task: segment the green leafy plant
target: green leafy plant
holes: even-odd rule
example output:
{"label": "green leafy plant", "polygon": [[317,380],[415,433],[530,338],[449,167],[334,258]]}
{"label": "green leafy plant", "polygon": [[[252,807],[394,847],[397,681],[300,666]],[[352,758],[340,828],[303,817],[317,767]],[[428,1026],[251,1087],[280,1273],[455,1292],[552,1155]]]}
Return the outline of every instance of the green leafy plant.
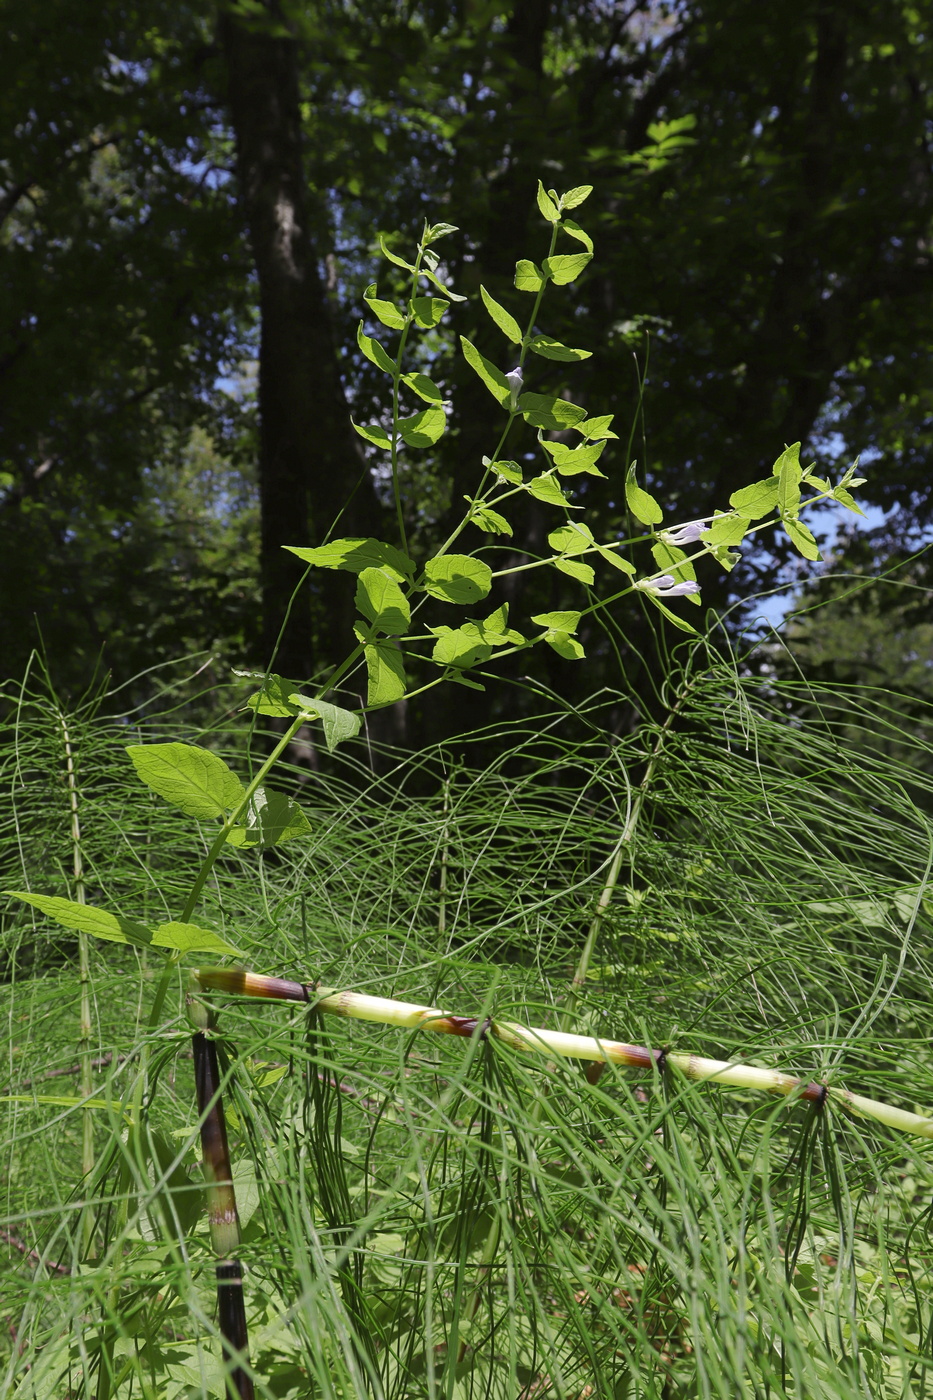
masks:
{"label": "green leafy plant", "polygon": [[[197,1315],[207,1307],[188,1280],[186,1250],[197,1219],[179,1151],[149,1119],[164,1055],[158,1044],[168,994],[182,959],[191,954],[243,958],[235,940],[195,919],[203,894],[226,860],[266,852],[314,834],[305,806],[268,783],[300,729],[315,725],[330,753],[359,734],[363,714],[449,682],[476,688],[501,659],[542,644],[569,661],[584,658],[579,625],[636,591],[671,625],[698,641],[697,629],[668,603],[701,601],[697,566],[733,567],[744,541],[778,524],[805,559],[819,558],[816,542],[800,512],[830,498],[856,511],[854,466],[835,487],[800,462],[800,443],[784,448],[769,476],[735,493],[708,519],[666,524],[662,506],[629,465],[624,482],[632,535],[601,541],[574,514],[573,479],[599,477],[615,435],[609,418],[554,395],[524,388],[532,363],[571,365],[589,355],[538,330],[545,293],[583,275],[595,252],[589,234],[569,215],[586,201],[590,186],[560,194],[539,184],[536,202],[551,235],[541,263],[522,258],[515,269],[516,307],[531,296],[524,322],[481,288],[483,306],[508,343],[510,370],[501,369],[461,336],[463,357],[503,410],[503,431],[482,464],[461,521],[430,557],[414,559],[406,532],[403,457],[436,444],[447,425],[442,388],[406,358],[414,336],[431,331],[462,299],[445,285],[436,243],[457,231],[447,224],[427,225],[410,263],[382,243],[384,257],[412,279],[403,305],[378,297],[375,283],[363,296],[370,317],[397,337],[393,354],[359,324],[358,347],[390,382],[384,422],[353,426],[374,451],[386,453],[398,524],[397,542],[355,537],[291,551],[308,567],[355,574],[356,621],[345,659],[308,694],[304,683],[268,671],[246,703],[254,715],[279,722],[279,739],[246,781],[214,750],[178,740],[129,745],[129,760],[148,791],[196,822],[204,855],[174,918],[135,917],[91,905],[76,863],[74,900],[24,890],[7,892],[65,928],[157,956],[159,972],[132,1081],[120,1102],[100,1101],[113,1118],[112,1149],[96,1166],[88,1152],[84,1166],[98,1184],[116,1178],[109,1205],[126,1229],[130,1201],[141,1201],[139,1232],[163,1252],[179,1298]],[[822,1109],[831,1096],[892,1127],[929,1136],[930,1119],[769,1069],[638,1046],[620,1046],[571,1025],[581,990],[592,976],[605,913],[635,839],[642,805],[672,734],[664,725],[653,738],[644,777],[604,873],[559,1031],[523,1027],[484,1004],[465,1017],[389,998],[226,970],[201,970],[189,988],[196,1092],[219,1301],[222,1377],[227,1393],[250,1397],[263,1379],[256,1346],[248,1346],[235,1168],[229,1153],[223,1094],[233,1091],[237,1123],[256,1133],[265,1110],[249,1103],[204,994],[212,990],[310,1004],[314,1013],[305,1064],[314,1091],[294,1141],[315,1154],[319,1198],[307,1221],[314,1263],[301,1298],[323,1298],[341,1348],[329,1378],[315,1377],[313,1394],[403,1395],[415,1376],[428,1396],[468,1395],[482,1348],[477,1338],[511,1193],[524,1181],[532,1216],[555,1183],[538,1163],[535,1134],[573,1099],[573,1087],[532,1093],[534,1111],[524,1121],[500,1108],[505,1082],[527,1051],[600,1063],[648,1067],[664,1100],[685,1093],[680,1080],[703,1079],[786,1094]],[[404,1028],[446,1029],[470,1042],[469,1061],[447,1077],[442,1118],[469,1117],[457,1190],[411,1147],[406,1156],[424,1211],[406,1213],[406,1227],[431,1258],[448,1228],[457,1269],[450,1314],[439,1321],[410,1308],[425,1334],[400,1351],[399,1312],[382,1338],[388,1370],[367,1332],[380,1304],[365,1295],[360,1249],[368,1249],[384,1206],[351,1209],[351,1193],[370,1189],[347,1178],[340,1122],[340,1074],[319,1024],[324,1012]],[[550,1311],[558,1318],[596,1301],[600,1342],[621,1352],[630,1328],[663,1331],[672,1375],[688,1355],[676,1338],[684,1321],[671,1300],[684,1291],[673,1261],[660,1264],[625,1325],[605,1319],[621,1263],[603,1225],[598,1226],[604,1278],[582,1280],[579,1259],[555,1290]],[[469,551],[463,541],[468,526],[514,542],[508,507],[525,494],[555,511],[547,555],[493,570],[485,543]],[[554,569],[580,588],[580,605],[513,621],[496,581],[537,568]],[[581,1395],[586,1382],[577,1357],[562,1378],[536,1362],[537,1338],[527,1335],[491,1389],[525,1376],[523,1395]],[[145,1370],[123,1354],[121,1330],[105,1323],[84,1363],[101,1400]],[[625,1171],[648,1149],[634,1098],[620,1106],[602,1094],[597,1115],[626,1137]],[[271,1215],[295,1222],[295,1203],[270,1165],[261,1184]],[[407,1255],[396,1271],[381,1261],[385,1287],[405,1297],[426,1287]],[[293,1306],[272,1271],[261,1288],[268,1319]],[[510,1216],[524,1256],[521,1288],[537,1277],[533,1245]],[[366,704],[356,709],[337,702],[358,672],[366,674]],[[588,1173],[571,1135],[562,1134],[563,1170]],[[663,1145],[668,1183],[676,1176],[684,1146],[668,1135]],[[538,469],[528,476],[518,434],[534,433]],[[629,1362],[617,1365],[613,1394],[626,1395],[634,1374]],[[607,592],[596,593],[596,564],[622,576]],[[699,681],[685,677],[671,716],[690,702]],[[93,1261],[97,1224],[85,1223],[84,1268]],[[149,1306],[155,1291],[141,1280],[134,1307]],[[541,1218],[557,1229],[563,1209],[554,1201]],[[99,1284],[111,1313],[117,1309],[115,1284]],[[811,1153],[818,1129],[810,1118],[803,1146]],[[741,1190],[727,1205],[737,1221],[743,1210]],[[148,1364],[154,1377],[168,1364],[153,1352]],[[383,1262],[395,1251],[373,1246]],[[550,1369],[562,1350],[550,1346]]]}

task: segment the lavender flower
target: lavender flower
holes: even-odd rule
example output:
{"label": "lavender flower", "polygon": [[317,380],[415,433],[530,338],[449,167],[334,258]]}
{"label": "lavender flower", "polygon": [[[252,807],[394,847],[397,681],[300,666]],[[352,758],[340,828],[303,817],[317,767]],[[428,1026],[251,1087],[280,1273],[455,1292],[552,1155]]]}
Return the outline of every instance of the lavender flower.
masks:
{"label": "lavender flower", "polygon": [[670,546],[680,546],[693,543],[699,540],[701,536],[709,531],[709,526],[702,521],[693,521],[672,530],[665,530],[660,532],[659,537],[662,542]]}
{"label": "lavender flower", "polygon": [[518,405],[518,399],[523,386],[523,375],[521,367],[519,365],[505,376],[510,388],[511,396],[511,407],[513,411],[517,409]]}
{"label": "lavender flower", "polygon": [[634,586],[659,597],[670,598],[697,593],[700,587],[694,580],[687,580],[680,582],[676,582],[673,576],[665,574],[653,580],[639,580]]}

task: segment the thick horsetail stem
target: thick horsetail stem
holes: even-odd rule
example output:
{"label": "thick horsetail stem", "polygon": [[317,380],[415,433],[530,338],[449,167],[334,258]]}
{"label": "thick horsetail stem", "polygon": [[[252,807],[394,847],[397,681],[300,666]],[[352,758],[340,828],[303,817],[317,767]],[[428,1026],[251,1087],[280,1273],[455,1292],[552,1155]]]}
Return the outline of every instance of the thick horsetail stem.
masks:
{"label": "thick horsetail stem", "polygon": [[212,1027],[212,1013],[188,994],[188,1017],[196,1028],[192,1037],[197,1101],[201,1122],[200,1130],[211,1239],[216,1259],[215,1273],[218,1305],[218,1322],[227,1377],[228,1393],[239,1400],[254,1400],[253,1380],[243,1364],[248,1364],[248,1335],[244,1301],[242,1264],[236,1256],[240,1243],[240,1231],[221,1090],[221,1078],[215,1041],[208,1033]]}
{"label": "thick horsetail stem", "polygon": [[820,1107],[831,1101],[901,1132],[933,1139],[933,1119],[855,1094],[841,1087],[802,1079],[783,1072],[677,1052],[647,1048],[598,1037],[450,1014],[437,1008],[352,992],[322,992],[314,985],[254,974],[238,969],[202,968],[194,974],[205,991],[314,1004],[322,1012],[409,1029],[418,1029],[457,1036],[488,1035],[513,1048],[553,1056],[614,1064],[625,1067],[671,1069],[689,1079],[786,1096],[796,1094]]}

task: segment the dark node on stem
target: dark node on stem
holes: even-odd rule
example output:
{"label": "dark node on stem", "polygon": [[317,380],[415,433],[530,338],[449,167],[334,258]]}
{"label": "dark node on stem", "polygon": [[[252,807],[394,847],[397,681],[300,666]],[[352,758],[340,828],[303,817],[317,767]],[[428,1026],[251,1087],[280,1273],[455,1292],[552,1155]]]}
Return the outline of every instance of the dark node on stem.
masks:
{"label": "dark node on stem", "polygon": [[[478,1017],[449,1016],[444,1018],[446,1025],[449,1029],[449,1033],[466,1038],[469,1038],[475,1034],[480,1025]],[[491,1025],[491,1020],[487,1018],[480,1031],[480,1038],[485,1038]]]}
{"label": "dark node on stem", "polygon": [[670,1046],[666,1046],[653,1052],[656,1068],[659,1075],[664,1076],[667,1065],[667,1057],[670,1050]]}
{"label": "dark node on stem", "polygon": [[812,1081],[802,1090],[802,1097],[806,1100],[813,1103],[818,1110],[822,1110],[826,1103],[828,1096],[828,1085],[820,1083],[816,1081]]}

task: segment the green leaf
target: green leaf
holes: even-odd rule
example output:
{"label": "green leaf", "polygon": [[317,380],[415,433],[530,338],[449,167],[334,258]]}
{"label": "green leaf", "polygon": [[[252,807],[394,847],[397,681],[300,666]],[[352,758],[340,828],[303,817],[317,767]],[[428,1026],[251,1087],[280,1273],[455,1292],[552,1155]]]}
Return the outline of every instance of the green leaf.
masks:
{"label": "green leaf", "polygon": [[295,802],[285,795],[260,786],[251,798],[245,813],[243,824],[231,829],[226,840],[232,845],[240,847],[271,847],[292,838],[305,835],[312,830],[304,810]]}
{"label": "green leaf", "polygon": [[509,628],[508,623],[509,603],[505,602],[485,619],[480,625],[484,640],[496,646],[509,645],[523,645],[526,640],[522,634],[515,629]]}
{"label": "green leaf", "polygon": [[389,570],[378,568],[366,568],[360,572],[355,601],[360,612],[377,630],[393,635],[401,635],[407,631],[411,621],[410,606],[393,573]]}
{"label": "green leaf", "polygon": [[777,477],[772,476],[735,491],[729,498],[729,504],[750,521],[766,516],[776,507],[778,499],[779,481]]}
{"label": "green leaf", "polygon": [[425,229],[422,238],[422,246],[426,246],[442,237],[447,236],[458,231],[458,226],[454,226],[444,222],[440,222],[433,225],[425,224]]}
{"label": "green leaf", "polygon": [[565,558],[556,558],[551,561],[555,568],[561,572],[588,586],[592,586],[595,580],[595,571],[591,566],[581,561]]}
{"label": "green leaf", "polygon": [[560,212],[557,206],[545,191],[542,183],[539,178],[537,189],[537,205],[544,218],[551,223],[556,223],[560,217]]}
{"label": "green leaf", "polygon": [[313,548],[285,546],[287,549],[305,562],[324,568],[344,569],[358,573],[367,568],[389,567],[399,579],[413,576],[415,568],[414,562],[394,546],[371,538],[354,537],[331,541],[325,545]]}
{"label": "green leaf", "polygon": [[[695,568],[682,549],[659,540],[652,545],[652,554],[659,568],[673,576],[675,582],[688,581],[696,581]],[[696,594],[687,594],[687,598],[696,605],[700,605],[700,597]]]}
{"label": "green leaf", "polygon": [[424,329],[430,329],[436,326],[449,308],[449,303],[441,298],[429,297],[414,297],[410,303],[411,311],[418,325]]}
{"label": "green leaf", "polygon": [[394,376],[396,369],[396,365],[378,341],[364,334],[362,319],[358,324],[357,338],[360,348],[368,360],[390,376]]}
{"label": "green leaf", "polygon": [[149,946],[152,941],[152,931],[145,925],[91,906],[74,902],[58,897],[45,896],[19,891],[3,891],[7,896],[18,899],[37,908],[62,927],[86,933],[101,939],[143,947]]}
{"label": "green leaf", "polygon": [[376,284],[372,283],[364,293],[364,300],[372,312],[381,323],[392,329],[399,330],[404,329],[406,322],[406,318],[392,302],[379,299],[375,296]]}
{"label": "green leaf", "polygon": [[775,464],[775,472],[779,477],[778,504],[781,515],[794,515],[798,514],[801,492],[800,485],[802,474],[802,469],[798,460],[800,443],[796,443],[784,452]]}
{"label": "green leaf", "polygon": [[380,249],[385,257],[393,264],[404,269],[414,275],[415,271],[414,266],[389,250],[386,244],[384,235],[380,234],[378,240]]}
{"label": "green leaf", "polygon": [[368,677],[368,691],[367,702],[369,706],[390,704],[400,699],[405,695],[406,685],[403,658],[398,648],[389,641],[368,644],[363,648]]}
{"label": "green leaf", "polygon": [[577,431],[590,440],[612,439],[617,441],[619,436],[609,429],[615,415],[610,414],[598,416],[575,425]]}
{"label": "green leaf", "polygon": [[638,485],[636,478],[636,465],[633,461],[628,470],[625,487],[626,502],[633,517],[639,522],[646,525],[653,525],[662,522],[663,512],[660,506],[652,496]]}
{"label": "green leaf", "polygon": [[579,254],[558,254],[544,260],[543,268],[556,285],[564,285],[574,281],[592,259],[592,254],[587,253]]}
{"label": "green leaf", "polygon": [[548,533],[548,542],[554,549],[570,555],[579,554],[592,547],[595,543],[593,535],[588,526],[581,522],[569,522]]}
{"label": "green leaf", "polygon": [[496,324],[513,343],[519,344],[522,340],[522,332],[515,318],[488,293],[485,287],[481,285],[480,290],[484,304],[491,317]]}
{"label": "green leaf", "polygon": [[560,197],[560,205],[562,210],[567,210],[578,206],[584,202],[592,192],[594,187],[591,185],[583,185],[578,187],[575,187]]}
{"label": "green leaf", "polygon": [[563,399],[526,392],[519,396],[519,406],[526,421],[532,426],[553,431],[560,431],[574,426],[584,420],[586,416],[585,410]]}
{"label": "green leaf", "polygon": [[573,220],[565,219],[561,225],[562,230],[584,245],[588,253],[592,254],[594,249],[593,241],[587,233],[577,224]]}
{"label": "green leaf", "polygon": [[[229,944],[214,931],[201,928],[191,923],[170,922],[159,925],[153,932],[152,947],[170,948],[183,952],[206,952],[243,957],[243,952]],[[233,832],[226,839],[231,840]]]}
{"label": "green leaf", "polygon": [[696,629],[688,622],[675,614],[655,595],[646,591],[644,595],[671,623],[679,629],[691,635],[697,635]]}
{"label": "green leaf", "polygon": [[548,473],[540,475],[529,482],[527,488],[534,497],[548,504],[564,507],[568,507],[568,502],[554,476]]}
{"label": "green leaf", "polygon": [[375,424],[367,426],[358,424],[351,418],[351,426],[364,440],[384,450],[391,450],[391,440],[387,431],[379,425]]}
{"label": "green leaf", "polygon": [[736,546],[741,543],[749,527],[750,522],[749,517],[736,513],[717,513],[702,538],[701,542],[711,548],[722,546]]}
{"label": "green leaf", "polygon": [[584,659],[585,653],[581,643],[562,629],[550,629],[543,634],[543,640],[562,657],[567,660],[575,660]]}
{"label": "green leaf", "polygon": [[593,352],[567,347],[551,337],[541,334],[533,337],[529,342],[529,348],[546,359],[567,362],[581,361],[591,357]]}
{"label": "green leaf", "polygon": [[810,560],[818,560],[822,557],[817,543],[809,528],[798,519],[788,515],[782,521],[783,527],[794,545],[803,556]]}
{"label": "green leaf", "polygon": [[580,611],[557,611],[535,615],[530,620],[536,624],[547,628],[558,629],[569,634],[575,633],[583,615]]}
{"label": "green leaf", "polygon": [[516,264],[516,270],[514,284],[518,290],[535,293],[541,289],[545,283],[544,275],[532,261],[525,259],[521,259]]}
{"label": "green leaf", "polygon": [[483,465],[489,467],[502,479],[511,484],[521,484],[523,480],[522,470],[518,463],[504,460],[493,463],[487,458],[483,457]]}
{"label": "green leaf", "polygon": [[491,589],[492,577],[489,565],[469,555],[444,555],[428,561],[425,567],[425,579],[424,586],[428,594],[443,601],[464,605],[470,604],[488,595]]}
{"label": "green leaf", "polygon": [[493,647],[486,639],[482,631],[475,623],[467,622],[458,628],[440,627],[430,629],[438,638],[432,652],[432,658],[440,664],[461,667],[469,667],[486,660],[492,655]]}
{"label": "green leaf", "polygon": [[595,465],[605,448],[607,442],[603,441],[585,444],[572,448],[559,441],[545,441],[541,444],[553,459],[558,473],[563,476],[569,476],[585,473],[604,478],[604,474]]}
{"label": "green leaf", "polygon": [[606,560],[618,570],[628,575],[633,576],[636,572],[635,566],[625,557],[616,550],[605,546],[600,546],[599,549],[600,556]]}
{"label": "green leaf", "polygon": [[298,706],[292,702],[291,696],[296,689],[297,683],[272,673],[264,677],[258,672],[254,678],[262,681],[262,690],[248,698],[247,705],[259,714],[275,717],[295,717],[299,712]]}
{"label": "green leaf", "polygon": [[511,402],[511,390],[505,374],[484,357],[468,339],[461,335],[460,340],[464,357],[489,390],[500,406],[508,408]]}
{"label": "green leaf", "polygon": [[848,509],[864,517],[864,513],[849,491],[840,484],[832,492],[833,498],[844,505]]}
{"label": "green leaf", "polygon": [[298,707],[300,711],[321,720],[328,751],[333,752],[339,742],[356,736],[360,732],[361,720],[358,714],[321,700],[294,692],[290,698]]}
{"label": "green leaf", "polygon": [[409,373],[401,376],[401,381],[424,401],[433,404],[443,404],[444,399],[440,390],[428,376],[420,373]]}
{"label": "green leaf", "polygon": [[483,501],[473,501],[468,497],[464,497],[471,503],[470,521],[479,528],[490,533],[512,536],[513,532],[510,523],[500,514]]}
{"label": "green leaf", "polygon": [[244,789],[240,780],[219,756],[203,748],[176,742],[128,746],[127,752],[142,781],[164,799],[187,815],[200,819],[222,818],[242,801]]}
{"label": "green leaf", "polygon": [[434,445],[444,433],[446,426],[446,416],[443,408],[439,406],[431,406],[410,417],[399,420],[398,425],[403,439],[408,446],[416,448],[425,448]]}

